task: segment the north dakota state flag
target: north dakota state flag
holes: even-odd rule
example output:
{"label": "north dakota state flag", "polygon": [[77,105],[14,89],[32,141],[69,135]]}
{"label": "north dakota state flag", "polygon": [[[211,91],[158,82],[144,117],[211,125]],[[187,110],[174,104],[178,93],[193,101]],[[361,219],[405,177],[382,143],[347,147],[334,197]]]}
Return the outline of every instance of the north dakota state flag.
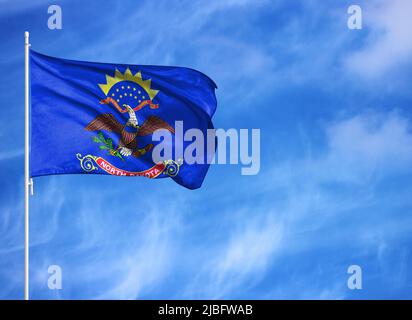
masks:
{"label": "north dakota state flag", "polygon": [[[192,189],[200,187],[208,169],[208,160],[201,163],[186,163],[184,157],[175,158],[173,151],[170,158],[160,162],[153,161],[152,152],[158,141],[153,141],[152,136],[158,130],[165,130],[173,137],[171,149],[180,148],[184,150],[191,142],[182,141],[185,131],[195,128],[201,130],[206,138],[207,129],[214,129],[211,120],[216,108],[215,85],[213,81],[203,74],[192,69],[176,67],[129,65],[75,61],[46,56],[30,50],[31,103],[31,130],[30,173],[32,177],[59,174],[103,174],[119,176],[142,176],[155,179],[169,177],[185,187]],[[183,132],[177,132],[176,122],[181,122]]]}

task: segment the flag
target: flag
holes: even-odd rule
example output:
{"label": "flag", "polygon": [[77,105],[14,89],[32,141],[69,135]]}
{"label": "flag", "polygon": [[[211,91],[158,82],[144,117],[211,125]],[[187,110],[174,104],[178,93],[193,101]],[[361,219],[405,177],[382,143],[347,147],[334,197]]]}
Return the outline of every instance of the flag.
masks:
{"label": "flag", "polygon": [[[132,65],[88,62],[63,59],[47,56],[30,49],[31,118],[30,173],[32,177],[59,174],[102,174],[120,176],[142,176],[154,179],[170,177],[178,183],[190,189],[195,189],[201,186],[209,166],[207,159],[198,163],[186,163],[184,155],[185,149],[190,145],[191,141],[181,141],[188,129],[199,129],[205,138],[209,129],[214,129],[211,119],[216,109],[215,84],[209,77],[193,69],[180,67]],[[161,141],[154,141],[153,135],[156,130],[167,132],[172,138],[170,147],[173,151],[169,160],[153,161],[152,152]],[[175,123],[183,123],[178,129]],[[183,152],[174,152],[178,149]],[[206,138],[204,144],[206,150]]]}

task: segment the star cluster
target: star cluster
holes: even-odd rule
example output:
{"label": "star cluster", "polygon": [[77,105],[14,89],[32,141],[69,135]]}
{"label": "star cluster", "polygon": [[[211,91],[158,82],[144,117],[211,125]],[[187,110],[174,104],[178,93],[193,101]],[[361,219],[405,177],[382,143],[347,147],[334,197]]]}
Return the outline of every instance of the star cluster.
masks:
{"label": "star cluster", "polygon": [[119,104],[123,103],[127,103],[131,105],[137,105],[146,100],[149,99],[148,95],[143,88],[136,84],[131,82],[121,82],[117,84],[110,90],[109,95],[112,98]]}

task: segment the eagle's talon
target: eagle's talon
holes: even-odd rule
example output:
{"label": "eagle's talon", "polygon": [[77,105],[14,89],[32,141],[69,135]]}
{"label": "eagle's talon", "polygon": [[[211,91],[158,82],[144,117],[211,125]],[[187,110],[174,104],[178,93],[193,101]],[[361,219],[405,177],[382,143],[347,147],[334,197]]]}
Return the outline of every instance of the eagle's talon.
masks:
{"label": "eagle's talon", "polygon": [[128,148],[124,147],[123,147],[121,148],[120,149],[120,154],[123,156],[130,156],[132,154],[132,150]]}

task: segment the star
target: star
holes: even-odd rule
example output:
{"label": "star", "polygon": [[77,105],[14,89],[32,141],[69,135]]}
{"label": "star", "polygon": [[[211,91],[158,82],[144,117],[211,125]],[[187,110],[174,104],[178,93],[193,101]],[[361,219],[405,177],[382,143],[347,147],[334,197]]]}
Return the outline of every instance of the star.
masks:
{"label": "star", "polygon": [[124,89],[124,86],[121,86],[122,89]]}
{"label": "star", "polygon": [[122,94],[121,96],[120,94],[120,98],[123,98]]}
{"label": "star", "polygon": [[130,89],[130,86],[127,86],[127,89]]}
{"label": "star", "polygon": [[136,91],[136,88],[133,88],[133,91]]}
{"label": "star", "polygon": [[116,92],[119,92],[119,89],[116,89]]}
{"label": "star", "polygon": [[145,96],[142,96],[142,99],[145,99]]}
{"label": "star", "polygon": [[113,92],[112,94],[113,98],[115,95]]}

